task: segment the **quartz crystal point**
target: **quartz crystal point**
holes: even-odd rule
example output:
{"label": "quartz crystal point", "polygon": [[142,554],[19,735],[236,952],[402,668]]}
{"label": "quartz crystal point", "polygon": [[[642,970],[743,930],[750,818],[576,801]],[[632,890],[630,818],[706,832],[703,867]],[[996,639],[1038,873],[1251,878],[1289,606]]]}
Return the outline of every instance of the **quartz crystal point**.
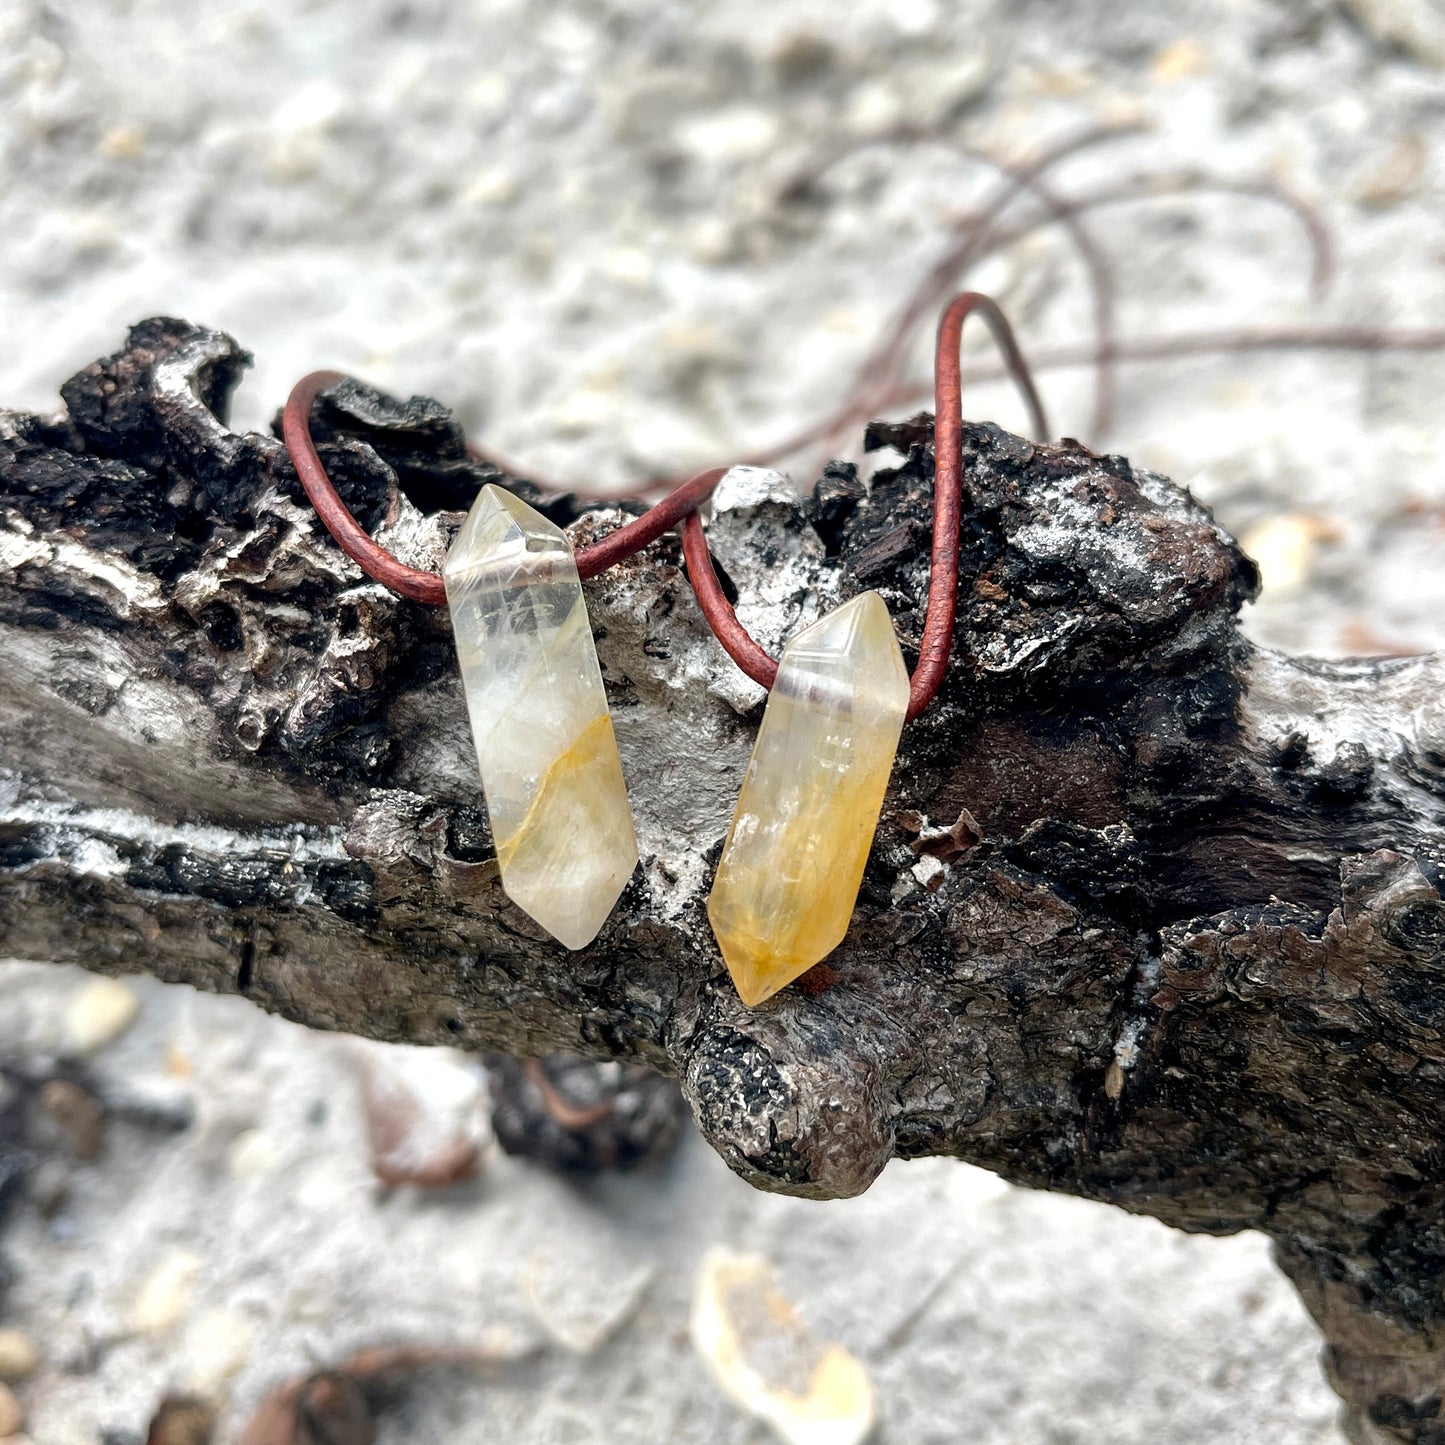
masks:
{"label": "quartz crystal point", "polygon": [[445,560],[444,579],[481,777],[504,889],[513,902],[568,948],[579,949],[593,941],[637,863],[637,846],[617,747],[579,577],[569,541],[561,529],[509,492],[490,484],[482,489]]}
{"label": "quartz crystal point", "polygon": [[707,907],[713,930],[741,999],[750,1006],[762,1002],[830,953],[845,937],[877,823],[909,701],[909,680],[885,604],[876,592],[863,593],[795,636],[783,652]]}

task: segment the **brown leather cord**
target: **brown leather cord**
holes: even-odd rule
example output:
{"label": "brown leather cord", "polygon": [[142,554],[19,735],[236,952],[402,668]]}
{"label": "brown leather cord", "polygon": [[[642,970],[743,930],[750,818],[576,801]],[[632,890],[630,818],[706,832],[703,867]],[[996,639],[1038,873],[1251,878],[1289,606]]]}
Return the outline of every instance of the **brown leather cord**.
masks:
{"label": "brown leather cord", "polygon": [[[1036,437],[1047,435],[1047,421],[1034,382],[1008,322],[994,301],[980,293],[965,291],[951,300],[940,321],[935,358],[935,493],[930,578],[918,664],[911,678],[908,718],[917,717],[935,697],[947,671],[956,612],[962,496],[961,331],[966,318],[976,313],[986,322],[1027,407]],[[681,526],[683,551],[689,579],[705,619],[727,653],[748,676],[766,688],[775,680],[779,664],[744,629],[716,574],[698,511],[729,469],[712,468],[679,485],[643,515],[575,553],[579,574],[586,580],[637,553],[672,527]],[[445,605],[446,595],[441,575],[404,564],[365,532],[337,493],[319,457],[310,432],[310,412],[319,393],[347,379],[338,372],[317,371],[298,382],[287,401],[282,418],[283,438],[306,494],[337,544],[366,574],[401,595],[426,605]]]}
{"label": "brown leather cord", "polygon": [[718,578],[705,537],[700,516],[695,512],[686,517],[683,523],[683,550],[688,577],[705,618],[722,647],[745,674],[766,688],[771,688],[778,670],[778,662],[755,641],[742,625]]}
{"label": "brown leather cord", "polygon": [[340,548],[368,575],[396,593],[422,604],[438,606],[447,602],[441,575],[408,566],[372,540],[339,496],[320,459],[310,432],[310,415],[316,396],[348,379],[341,373],[322,370],[308,374],[293,387],[282,415],[283,440],[302,485],[317,514]]}
{"label": "brown leather cord", "polygon": [[[293,388],[282,415],[283,439],[305,492],[333,539],[367,575],[403,596],[423,604],[439,606],[447,602],[441,575],[402,563],[367,534],[339,496],[323,466],[310,433],[310,413],[319,393],[347,379],[341,372],[319,371],[308,374]],[[575,557],[580,577],[587,580],[639,551],[673,527],[706,500],[728,469],[716,468],[700,474],[675,489],[642,516],[621,527],[595,544],[577,549]]]}
{"label": "brown leather cord", "polygon": [[1034,435],[1042,441],[1048,435],[1047,419],[1031,375],[1007,320],[993,299],[974,291],[956,295],[945,309],[938,328],[935,358],[934,462],[934,513],[929,588],[918,662],[911,677],[908,719],[916,718],[935,698],[949,665],[956,611],[962,498],[962,427],[961,336],[965,319],[976,313],[988,325],[1009,373],[1027,406]]}

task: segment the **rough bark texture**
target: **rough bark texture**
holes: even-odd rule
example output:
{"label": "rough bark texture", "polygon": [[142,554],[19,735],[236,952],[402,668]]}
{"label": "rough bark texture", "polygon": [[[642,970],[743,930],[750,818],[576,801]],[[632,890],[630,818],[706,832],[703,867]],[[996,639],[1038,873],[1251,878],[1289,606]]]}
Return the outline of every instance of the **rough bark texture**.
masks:
{"label": "rough bark texture", "polygon": [[[569,955],[508,904],[498,885],[445,618],[367,585],[318,527],[276,439],[228,431],[225,404],[247,357],[223,334],[155,320],[64,387],[65,420],[0,413],[0,952],[235,991],[302,1023],[384,1038],[530,1053],[559,1050],[646,1064],[680,1076],[702,1130],[735,1170],[758,1186],[826,1199],[864,1190],[891,1155],[956,1154],[1021,1183],[1103,1199],[1192,1231],[1266,1230],[1329,1340],[1328,1363],[1357,1441],[1445,1441],[1445,1085],[1445,660],[1326,664],[1259,651],[1239,635],[1235,617],[1258,583],[1253,566],[1195,502],[1163,478],[1073,444],[1036,446],[986,426],[969,427],[963,587],[953,669],[939,704],[908,730],[849,939],[821,970],[756,1012],[737,1003],[709,935],[702,903],[756,725],[762,695],[718,651],[695,609],[670,540],[589,585],[589,600],[629,776],[644,863],[594,947]],[[800,503],[769,473],[733,474],[711,533],[748,623],[766,644],[862,586],[883,591],[907,651],[921,629],[932,459],[927,419],[872,431],[906,458],[864,490],[837,467]],[[444,410],[345,386],[322,404],[323,454],[365,522],[411,561],[436,563],[458,508],[495,472],[471,463]],[[617,519],[561,498],[547,506],[589,537]]]}

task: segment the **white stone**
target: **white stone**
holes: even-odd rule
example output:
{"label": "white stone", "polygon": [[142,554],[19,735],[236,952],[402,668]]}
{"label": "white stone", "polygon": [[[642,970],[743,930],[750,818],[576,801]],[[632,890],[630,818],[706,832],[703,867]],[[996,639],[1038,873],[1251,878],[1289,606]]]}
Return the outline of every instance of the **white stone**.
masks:
{"label": "white stone", "polygon": [[190,1389],[206,1396],[219,1394],[248,1362],[254,1339],[254,1328],[246,1316],[234,1310],[219,1309],[210,1311],[195,1321],[186,1334],[184,1357],[187,1363],[187,1382]]}
{"label": "white stone", "polygon": [[594,939],[636,866],[638,853],[615,736],[577,570],[566,534],[535,510],[499,487],[482,489],[448,556],[444,575],[467,701],[503,886],[513,901],[569,949],[583,948]]}
{"label": "white stone", "polygon": [[65,1027],[66,1042],[73,1051],[83,1053],[96,1051],[117,1039],[133,1022],[139,1010],[139,1000],[131,988],[119,980],[106,977],[95,977],[83,985],[73,996],[67,1009]]}
{"label": "white stone", "polygon": [[589,1354],[599,1348],[636,1312],[655,1274],[652,1263],[634,1261],[619,1253],[585,1256],[576,1248],[564,1246],[534,1251],[521,1272],[522,1289],[537,1320],[553,1340],[577,1354]]}
{"label": "white stone", "polygon": [[0,1381],[14,1381],[24,1379],[34,1372],[38,1363],[36,1352],[28,1337],[18,1329],[0,1329]]}
{"label": "white stone", "polygon": [[231,1178],[239,1180],[259,1177],[271,1171],[276,1165],[278,1158],[278,1149],[274,1137],[262,1129],[248,1129],[236,1136],[226,1153],[226,1168]]}
{"label": "white stone", "polygon": [[739,161],[763,154],[775,144],[780,129],[776,118],[763,109],[750,106],[737,106],[723,111],[701,115],[686,121],[678,129],[679,140],[686,149],[703,160],[725,162]]}
{"label": "white stone", "polygon": [[0,1442],[12,1437],[24,1426],[24,1416],[22,1408],[12,1391],[4,1384],[0,1382]]}
{"label": "white stone", "polygon": [[201,1259],[189,1251],[175,1250],[160,1261],[143,1282],[137,1294],[133,1310],[134,1325],[141,1331],[150,1334],[163,1334],[178,1324],[189,1312],[193,1289],[201,1268]]}

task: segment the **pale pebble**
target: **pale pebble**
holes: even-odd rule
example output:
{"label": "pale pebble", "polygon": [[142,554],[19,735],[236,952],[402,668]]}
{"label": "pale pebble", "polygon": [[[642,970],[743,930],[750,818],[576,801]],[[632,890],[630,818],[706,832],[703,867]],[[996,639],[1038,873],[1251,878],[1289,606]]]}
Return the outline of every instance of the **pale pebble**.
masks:
{"label": "pale pebble", "polygon": [[274,1138],[263,1130],[251,1129],[240,1133],[229,1147],[226,1157],[227,1169],[231,1179],[243,1179],[259,1177],[271,1171],[277,1162],[278,1152]]}
{"label": "pale pebble", "polygon": [[689,117],[678,126],[678,138],[685,149],[701,159],[722,162],[745,160],[764,153],[776,143],[779,130],[778,120],[766,111],[752,106],[737,106],[711,114]]}
{"label": "pale pebble", "polygon": [[986,51],[979,49],[962,56],[947,56],[937,61],[916,66],[898,79],[905,97],[904,108],[907,119],[917,126],[941,127],[979,98],[986,88],[993,72],[992,60]]}
{"label": "pale pebble", "polygon": [[1319,545],[1336,543],[1341,540],[1341,529],[1327,518],[1303,513],[1291,513],[1271,517],[1249,530],[1241,539],[1241,547],[1259,566],[1263,586],[1266,591],[1276,592],[1299,587],[1312,571]]}
{"label": "pale pebble", "polygon": [[537,1250],[528,1259],[520,1277],[523,1291],[538,1322],[553,1340],[577,1354],[591,1354],[610,1338],[637,1309],[655,1273],[652,1264],[593,1256],[580,1258],[573,1252]]}
{"label": "pale pebble", "polygon": [[254,1329],[247,1317],[236,1311],[217,1309],[204,1314],[188,1330],[184,1349],[189,1387],[202,1395],[218,1395],[246,1365],[254,1340]]}
{"label": "pale pebble", "polygon": [[143,1282],[137,1294],[133,1311],[133,1319],[137,1328],[146,1333],[161,1334],[171,1329],[185,1317],[189,1310],[194,1287],[202,1263],[198,1256],[183,1250],[176,1250],[161,1260]]}
{"label": "pale pebble", "polygon": [[24,1426],[24,1414],[19,1402],[8,1386],[0,1382],[0,1438],[13,1436]]}
{"label": "pale pebble", "polygon": [[0,1329],[0,1381],[14,1381],[24,1379],[34,1372],[38,1363],[37,1353],[27,1336],[16,1328]]}
{"label": "pale pebble", "polygon": [[66,1012],[65,1039],[74,1052],[91,1053],[117,1040],[135,1020],[140,1006],[138,997],[128,985],[117,979],[97,977],[82,985],[72,997]]}

